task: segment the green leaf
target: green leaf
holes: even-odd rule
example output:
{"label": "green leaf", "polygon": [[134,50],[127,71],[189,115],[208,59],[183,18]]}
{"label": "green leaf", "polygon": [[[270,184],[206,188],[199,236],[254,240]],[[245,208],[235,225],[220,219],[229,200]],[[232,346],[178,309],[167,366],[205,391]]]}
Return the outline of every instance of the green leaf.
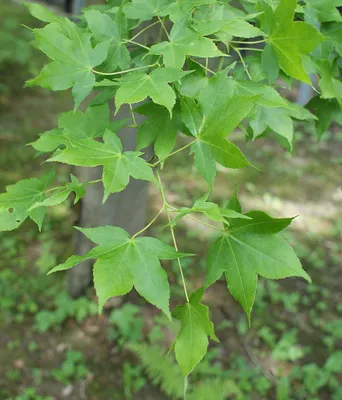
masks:
{"label": "green leaf", "polygon": [[101,66],[101,70],[108,72],[115,71],[118,67],[122,70],[128,69],[130,62],[130,54],[124,42],[128,35],[128,30],[126,20],[119,9],[115,16],[114,20],[108,15],[96,10],[88,10],[84,15],[90,30],[93,34],[96,45],[108,41],[110,42],[107,59]]}
{"label": "green leaf", "polygon": [[163,11],[168,5],[168,0],[133,0],[124,5],[123,10],[127,18],[134,19],[138,19],[141,21],[146,21],[152,19],[152,17],[157,16],[163,15]]}
{"label": "green leaf", "polygon": [[53,193],[44,200],[36,203],[31,207],[29,211],[33,210],[39,207],[55,206],[65,201],[69,195],[73,192],[75,193],[75,197],[74,204],[77,203],[80,198],[84,196],[86,192],[85,189],[87,183],[83,183],[79,181],[77,177],[71,175],[71,181],[63,186],[58,187],[53,189],[56,189],[50,193]]}
{"label": "green leaf", "polygon": [[213,340],[218,341],[214,331],[214,326],[209,317],[209,311],[208,307],[202,304],[201,300],[203,293],[203,289],[199,289],[198,291],[193,293],[189,302],[181,306],[177,306],[173,313],[173,316],[181,321],[181,327],[175,342],[175,351],[176,359],[184,376],[189,375],[197,364],[202,360],[207,351],[208,343],[208,336],[212,338]]}
{"label": "green leaf", "polygon": [[172,110],[176,101],[176,96],[172,88],[167,84],[179,80],[190,72],[169,68],[158,68],[148,75],[142,72],[132,72],[127,74],[122,78],[117,80],[120,87],[117,92],[115,97],[116,111],[117,112],[123,104],[131,104],[140,102],[144,100],[148,97],[152,99],[154,103],[164,106],[169,110],[170,116],[172,116]]}
{"label": "green leaf", "polygon": [[261,211],[251,211],[243,215],[250,217],[250,220],[245,220],[237,219],[230,223],[230,232],[244,231],[253,232],[261,234],[272,234],[277,233],[281,231],[291,224],[294,218],[272,218],[267,214]]}
{"label": "green leaf", "polygon": [[277,57],[271,45],[267,44],[264,48],[263,50],[261,59],[262,67],[269,84],[273,84],[277,80],[279,73],[279,66],[278,62]]}
{"label": "green leaf", "polygon": [[237,168],[241,168],[251,165],[237,146],[223,138],[218,136],[205,136],[200,138],[201,143],[207,146],[212,156],[218,163],[227,168],[231,168],[235,169]]}
{"label": "green leaf", "polygon": [[24,2],[24,4],[29,10],[32,16],[39,20],[47,23],[54,22],[61,22],[62,18],[56,15],[50,11],[46,8],[36,3],[28,3]]}
{"label": "green leaf", "polygon": [[242,208],[238,198],[238,186],[235,191],[233,196],[231,197],[227,203],[225,208],[227,209],[231,209],[239,213],[243,212],[242,211]]}
{"label": "green leaf", "polygon": [[77,228],[91,240],[100,245],[90,250],[85,256],[72,256],[64,263],[53,268],[50,273],[69,269],[87,259],[97,259],[94,268],[94,282],[99,302],[99,308],[101,312],[104,303],[111,297],[127,294],[134,286],[138,293],[149,302],[159,308],[170,318],[169,305],[170,292],[166,273],[161,267],[159,259],[172,259],[188,255],[184,253],[179,253],[169,246],[155,238],[142,237],[133,239],[125,231],[120,228],[108,226],[93,228]]}
{"label": "green leaf", "polygon": [[287,74],[292,77],[302,81],[311,85],[310,79],[303,67],[302,56],[309,54],[312,51],[321,43],[325,40],[324,36],[313,26],[303,22],[293,22],[296,0],[282,0],[274,13],[274,20],[275,24],[269,36],[269,42],[278,60],[280,68]]}
{"label": "green leaf", "polygon": [[196,102],[193,98],[182,98],[181,103],[181,114],[182,120],[193,136],[197,136],[199,134],[204,118]]}
{"label": "green leaf", "polygon": [[54,90],[65,90],[71,88],[75,102],[75,110],[79,105],[89,94],[95,83],[95,74],[92,72],[93,68],[101,64],[107,57],[109,42],[104,42],[93,48],[91,44],[91,38],[89,34],[79,28],[72,22],[68,22],[68,36],[61,28],[61,23],[54,22],[41,29],[35,29],[34,31],[36,38],[35,45],[53,61],[44,67],[40,74],[35,79],[28,81],[28,85],[37,85]]}
{"label": "green leaf", "polygon": [[223,56],[224,55],[216,46],[213,41],[208,38],[202,37],[200,33],[194,32],[185,26],[183,21],[174,25],[170,33],[170,40],[153,45],[150,50],[150,54],[163,55],[163,61],[166,67],[182,69],[186,56],[206,57],[207,58]]}
{"label": "green leaf", "polygon": [[291,111],[285,108],[263,107],[258,105],[255,109],[254,117],[253,115],[250,120],[250,125],[253,130],[253,138],[260,136],[266,129],[268,127],[287,141],[291,150],[292,150],[294,137],[294,131],[293,122],[289,114],[291,114]]}
{"label": "green leaf", "polygon": [[127,121],[123,120],[116,121],[111,123],[108,104],[103,104],[101,105],[88,107],[84,114],[80,111],[63,113],[59,118],[58,124],[59,128],[41,134],[40,138],[31,144],[36,150],[43,152],[50,152],[54,150],[61,144],[68,146],[72,142],[76,140],[89,138],[102,137],[107,128],[109,129],[114,133],[123,127]]}
{"label": "green leaf", "polygon": [[71,165],[87,167],[103,166],[103,173],[102,178],[105,190],[103,202],[107,199],[110,194],[122,191],[128,185],[130,175],[137,179],[154,180],[152,169],[143,159],[138,157],[142,154],[138,152],[126,152],[122,153],[122,144],[118,137],[113,133],[107,129],[103,135],[104,143],[91,139],[82,139],[65,142],[67,146],[64,150],[59,150],[47,161],[52,162],[61,162]]}
{"label": "green leaf", "polygon": [[194,155],[194,162],[196,167],[199,172],[207,182],[211,188],[213,185],[216,174],[216,163],[214,159],[210,150],[209,146],[204,143],[200,141],[195,141],[191,146],[191,151]]}
{"label": "green leaf", "polygon": [[233,297],[240,303],[247,315],[249,323],[257,286],[257,274],[268,279],[279,279],[293,276],[302,277],[311,282],[310,278],[303,269],[299,260],[290,246],[280,236],[273,234],[263,234],[251,232],[244,230],[238,231],[225,235],[218,239],[210,249],[208,259],[208,267],[205,285],[207,287],[214,283],[224,272],[226,277],[228,288]]}
{"label": "green leaf", "polygon": [[315,124],[317,136],[318,136],[319,140],[326,131],[327,131],[333,120],[336,115],[341,112],[340,106],[336,100],[327,100],[319,98],[319,96],[315,96],[306,106],[307,108],[316,110],[316,115],[318,119]]}
{"label": "green leaf", "polygon": [[235,95],[247,96],[251,96],[256,95],[261,96],[257,100],[258,104],[264,107],[287,107],[287,103],[285,99],[281,97],[281,96],[275,89],[270,86],[251,82],[245,81],[234,80],[235,90]]}
{"label": "green leaf", "polygon": [[251,96],[246,96],[234,95],[234,84],[232,78],[228,78],[226,71],[222,71],[210,79],[207,86],[201,92],[199,98],[199,102],[204,118],[199,136],[204,137],[225,137],[230,133],[238,126],[242,119],[246,117],[261,95]]}
{"label": "green leaf", "polygon": [[337,8],[338,6],[342,6],[342,0],[328,0],[330,1],[322,0],[307,0],[305,7],[305,12],[314,18],[323,23],[335,21],[340,22],[342,21],[342,17],[339,10]]}
{"label": "green leaf", "polygon": [[45,207],[38,208],[34,210],[31,209],[35,204],[43,201],[46,197],[45,193],[47,188],[52,182],[54,178],[54,173],[50,172],[39,179],[37,178],[33,178],[21,180],[14,184],[6,187],[6,193],[0,194],[0,231],[10,231],[18,228],[29,216],[38,226],[40,230],[45,212]]}
{"label": "green leaf", "polygon": [[150,102],[136,109],[135,112],[142,114],[148,117],[139,127],[137,141],[137,149],[139,150],[145,148],[154,143],[154,149],[155,153],[159,159],[164,159],[169,155],[175,146],[177,133],[180,125],[179,117],[177,112],[173,112],[172,120],[168,111],[163,107],[157,105],[152,102]]}
{"label": "green leaf", "polygon": [[214,221],[220,222],[224,222],[224,217],[229,218],[240,218],[249,220],[251,217],[247,215],[244,215],[236,211],[225,208],[221,208],[215,203],[206,201],[206,198],[201,198],[195,201],[193,207],[183,207],[178,210],[179,214],[173,219],[172,224],[175,225],[181,219],[185,216],[190,213],[202,213],[210,219]]}

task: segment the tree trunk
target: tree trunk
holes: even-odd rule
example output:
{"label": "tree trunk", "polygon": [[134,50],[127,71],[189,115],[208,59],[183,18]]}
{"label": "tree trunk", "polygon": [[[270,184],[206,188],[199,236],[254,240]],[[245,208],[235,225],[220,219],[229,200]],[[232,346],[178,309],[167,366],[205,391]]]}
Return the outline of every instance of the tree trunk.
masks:
{"label": "tree trunk", "polygon": [[[133,234],[143,228],[146,224],[146,214],[148,199],[148,186],[146,181],[136,180],[131,178],[130,182],[126,189],[122,192],[110,195],[105,204],[102,204],[103,192],[103,184],[90,185],[87,189],[87,194],[81,199],[81,215],[79,225],[83,227],[94,227],[104,225],[111,225],[118,226]],[[81,296],[92,283],[92,270],[93,260],[87,260],[69,271],[67,278],[67,285],[69,294],[74,297]],[[122,142],[124,150],[134,150],[136,145],[136,128],[124,128],[119,135]],[[95,168],[78,168],[76,175],[83,181],[88,181],[97,179],[101,177],[102,167]],[[75,254],[84,254],[90,250],[92,246],[90,241],[81,233],[77,231]],[[123,119],[131,117],[128,107],[123,107],[117,115],[118,119]],[[139,116],[137,116],[137,123],[139,123]]]}

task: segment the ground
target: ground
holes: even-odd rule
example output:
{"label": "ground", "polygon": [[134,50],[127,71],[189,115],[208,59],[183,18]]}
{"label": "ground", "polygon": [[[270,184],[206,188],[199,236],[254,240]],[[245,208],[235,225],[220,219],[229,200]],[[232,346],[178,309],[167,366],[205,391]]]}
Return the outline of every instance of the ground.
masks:
{"label": "ground", "polygon": [[[209,353],[189,380],[189,400],[234,398],[243,399],[341,399],[342,342],[341,247],[341,158],[342,136],[341,129],[335,126],[317,143],[312,127],[298,124],[296,128],[296,149],[294,155],[288,154],[271,138],[245,143],[241,132],[234,133],[231,140],[239,145],[255,167],[236,171],[220,171],[213,192],[214,198],[224,204],[239,183],[240,200],[245,210],[262,209],[274,216],[298,216],[285,235],[297,252],[313,281],[311,285],[303,280],[293,278],[280,281],[260,281],[250,330],[242,310],[229,294],[222,280],[208,290],[204,302],[210,306],[220,344],[210,344]],[[173,360],[165,355],[177,330],[177,324],[169,325],[155,308],[149,306],[135,294],[109,302],[102,315],[98,316],[95,292],[91,288],[85,297],[74,301],[66,294],[63,274],[45,276],[48,270],[72,252],[73,226],[78,217],[78,208],[67,203],[50,210],[42,234],[28,221],[16,232],[0,233],[0,330],[0,399],[31,400],[61,399],[80,400],[140,399],[152,400],[182,398],[183,382]],[[1,189],[19,179],[40,174],[42,158],[34,158],[34,149],[24,146],[36,138],[38,133],[55,127],[60,112],[71,109],[70,94],[54,94],[38,89],[22,89],[19,84],[0,105],[0,163]],[[206,184],[194,169],[190,158],[179,153],[165,168],[163,172],[169,203],[179,205],[190,205],[193,199],[206,192]],[[187,282],[193,290],[202,284],[205,271],[208,243],[214,238],[211,229],[186,218],[176,231],[181,250],[198,254],[184,265]],[[169,262],[163,264],[170,278],[174,304],[183,301],[176,263]],[[161,219],[149,233],[170,241],[165,220]],[[152,217],[160,207],[160,198],[151,187],[149,212]],[[61,180],[71,171],[67,168],[60,167]]]}

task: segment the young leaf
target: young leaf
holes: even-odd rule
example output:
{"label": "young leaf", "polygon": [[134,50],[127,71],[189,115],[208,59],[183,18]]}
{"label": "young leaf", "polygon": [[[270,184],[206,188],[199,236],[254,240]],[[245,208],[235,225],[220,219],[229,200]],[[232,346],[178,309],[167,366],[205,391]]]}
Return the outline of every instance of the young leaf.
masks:
{"label": "young leaf", "polygon": [[107,128],[114,133],[121,129],[126,124],[127,120],[119,120],[114,122],[110,122],[110,118],[108,104],[104,104],[100,105],[88,107],[85,114],[78,110],[75,112],[67,112],[60,115],[58,122],[59,128],[41,134],[40,138],[30,144],[37,150],[43,152],[49,152],[53,151],[62,144],[66,146],[70,146],[72,142],[81,139],[93,138],[98,137],[102,137]]}
{"label": "young leaf", "polygon": [[246,117],[256,102],[260,97],[260,95],[244,96],[234,95],[234,84],[232,79],[227,77],[226,71],[222,71],[209,80],[208,84],[201,92],[199,98],[199,102],[204,118],[199,136],[225,137],[236,128],[242,119]]}
{"label": "young leaf", "polygon": [[[68,23],[69,37],[62,33],[60,23],[54,22],[41,29],[35,29],[34,31],[36,38],[35,45],[53,61],[45,66],[41,72],[35,79],[28,81],[28,85],[37,85],[57,91],[72,88],[72,92],[75,100],[75,110],[80,104],[90,93],[95,83],[95,76],[93,72],[93,68],[101,64],[107,57],[109,42],[104,42],[98,45],[93,49],[89,34],[79,28],[74,23]],[[82,51],[79,50],[81,45]]]}
{"label": "young leaf", "polygon": [[154,147],[155,153],[159,159],[164,159],[169,155],[175,146],[177,133],[180,126],[179,116],[175,109],[171,120],[168,110],[163,107],[157,105],[152,102],[150,102],[134,110],[140,114],[142,114],[148,117],[139,127],[137,141],[137,149],[139,150],[148,146],[154,143]]}
{"label": "young leaf", "polygon": [[205,145],[209,150],[212,156],[218,163],[227,168],[231,168],[235,169],[238,168],[242,168],[250,165],[248,161],[237,146],[223,138],[218,136],[205,136],[200,138],[201,143]]}
{"label": "young leaf", "polygon": [[122,70],[129,68],[130,60],[130,53],[125,44],[124,39],[127,39],[128,33],[127,23],[123,15],[121,10],[117,10],[114,20],[108,15],[96,10],[88,10],[84,15],[90,30],[93,34],[94,41],[98,44],[108,41],[110,42],[107,60],[101,65],[101,69],[106,72],[110,72],[115,71],[118,67]]}
{"label": "young leaf", "polygon": [[134,19],[138,19],[141,21],[146,21],[151,19],[155,16],[163,15],[163,11],[168,5],[168,0],[133,0],[124,5],[123,10],[127,18]]}
{"label": "young leaf", "polygon": [[201,301],[203,293],[203,289],[200,289],[191,295],[189,302],[181,306],[177,306],[173,313],[173,316],[181,321],[181,327],[175,342],[175,351],[176,359],[184,376],[189,375],[206,354],[208,345],[208,336],[212,338],[213,340],[218,341],[214,331],[214,326],[209,317],[209,311],[208,307],[202,304]]}
{"label": "young leaf", "polygon": [[159,104],[165,107],[169,110],[170,116],[172,116],[172,110],[176,101],[176,96],[172,88],[167,84],[169,83],[177,81],[190,72],[169,68],[159,68],[148,75],[142,72],[133,72],[129,73],[122,78],[117,80],[120,87],[115,95],[116,113],[124,103],[131,104],[140,102],[144,100],[148,97],[152,99],[154,103]]}
{"label": "young leaf", "polygon": [[181,69],[184,65],[186,56],[207,57],[205,58],[218,57],[224,55],[218,49],[212,40],[208,38],[202,37],[200,33],[195,32],[186,27],[183,21],[174,25],[170,33],[170,41],[156,44],[151,47],[150,54],[163,55],[163,61],[166,67]]}
{"label": "young leaf", "polygon": [[38,226],[40,230],[45,212],[44,206],[32,211],[32,207],[37,203],[43,202],[46,197],[45,193],[47,188],[52,182],[55,174],[50,172],[39,179],[37,178],[24,179],[6,187],[6,193],[0,194],[0,231],[10,231],[18,228],[29,216]]}
{"label": "young leaf", "polygon": [[55,206],[65,201],[69,195],[73,192],[75,193],[75,197],[74,204],[77,203],[80,198],[84,196],[86,192],[85,189],[87,183],[83,183],[79,181],[77,177],[71,175],[71,182],[57,188],[51,192],[52,194],[44,200],[36,203],[32,205],[29,211],[42,207]]}
{"label": "young leaf", "polygon": [[216,162],[211,153],[209,146],[208,146],[200,141],[195,141],[191,146],[191,151],[194,155],[194,162],[196,167],[199,172],[207,182],[210,187],[212,187],[215,179],[216,173]]}
{"label": "young leaf", "polygon": [[273,218],[264,212],[260,211],[251,211],[243,215],[250,217],[250,220],[240,220],[236,219],[230,223],[230,232],[244,231],[253,232],[261,234],[272,234],[277,233],[281,231],[291,224],[294,218]]}
{"label": "young leaf", "polygon": [[132,289],[133,285],[139,294],[152,304],[158,307],[170,318],[169,305],[169,286],[166,273],[161,267],[158,259],[173,259],[188,255],[177,252],[169,246],[155,238],[141,237],[133,239],[125,231],[120,228],[108,226],[93,228],[77,228],[86,236],[99,245],[91,250],[85,256],[72,256],[64,263],[53,268],[50,273],[69,269],[87,259],[97,259],[94,268],[94,279],[95,287],[99,301],[99,308],[101,312],[104,303],[111,297],[126,294]]}
{"label": "young leaf", "polygon": [[47,160],[49,162],[61,162],[71,165],[88,167],[103,166],[103,174],[102,178],[105,190],[104,195],[104,202],[110,194],[122,191],[128,185],[130,176],[139,179],[154,181],[154,177],[151,167],[140,157],[141,153],[137,152],[126,152],[122,153],[122,146],[121,142],[117,136],[107,129],[103,135],[104,143],[91,139],[68,140],[64,137],[66,148],[62,150],[58,150],[52,157]]}
{"label": "young leaf", "polygon": [[274,13],[274,26],[270,33],[269,42],[272,47],[281,68],[286,74],[311,85],[310,79],[303,67],[302,56],[308,54],[316,48],[321,43],[325,40],[324,36],[314,27],[304,22],[293,22],[294,15],[296,4],[296,0],[282,0]]}

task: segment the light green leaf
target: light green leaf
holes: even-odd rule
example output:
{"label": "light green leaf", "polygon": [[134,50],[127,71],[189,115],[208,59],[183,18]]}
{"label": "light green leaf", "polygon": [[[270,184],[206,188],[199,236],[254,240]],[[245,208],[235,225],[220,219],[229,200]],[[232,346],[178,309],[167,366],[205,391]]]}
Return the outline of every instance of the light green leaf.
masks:
{"label": "light green leaf", "polygon": [[262,54],[261,61],[262,67],[269,84],[273,84],[277,80],[279,73],[279,66],[278,62],[277,57],[271,45],[267,44],[264,48]]}
{"label": "light green leaf", "polygon": [[0,194],[0,231],[10,231],[18,228],[29,216],[38,226],[40,230],[45,212],[44,207],[37,208],[37,211],[31,210],[32,206],[43,201],[46,197],[45,193],[47,188],[52,182],[55,174],[50,172],[39,179],[35,178],[21,180],[12,185],[6,186],[6,193]]}
{"label": "light green leaf", "polygon": [[208,145],[199,141],[195,141],[191,146],[191,151],[194,155],[194,162],[196,167],[199,172],[208,183],[211,188],[213,184],[216,174],[216,163]]}
{"label": "light green leaf", "polygon": [[284,72],[290,76],[309,84],[311,83],[310,79],[303,67],[302,56],[308,54],[316,48],[321,43],[325,40],[322,34],[313,26],[303,22],[293,22],[296,0],[282,0],[279,5],[274,14],[274,20],[275,24],[269,36],[269,41],[278,60],[279,65]]}
{"label": "light green leaf", "polygon": [[85,139],[73,140],[63,143],[68,146],[63,150],[59,150],[47,161],[52,162],[61,162],[71,165],[89,167],[103,166],[103,174],[102,178],[105,190],[103,202],[107,199],[110,194],[122,191],[128,185],[130,175],[137,179],[154,180],[152,170],[145,161],[139,157],[141,153],[133,152],[126,152],[122,153],[122,147],[121,142],[116,135],[107,129],[103,135],[104,143],[91,139]]}
{"label": "light green leaf", "polygon": [[205,136],[200,138],[201,143],[206,145],[210,151],[211,155],[218,163],[227,168],[231,168],[235,169],[238,168],[242,168],[250,165],[248,161],[237,146],[223,138],[218,136]]}
{"label": "light green leaf", "polygon": [[311,282],[310,278],[303,269],[299,260],[296,256],[292,248],[279,236],[274,234],[262,234],[241,230],[223,236],[216,241],[209,251],[207,276],[205,286],[211,285],[225,273],[228,287],[229,290],[236,300],[240,303],[247,315],[249,322],[255,296],[257,284],[257,274],[268,279],[279,279],[293,276],[302,277]]}
{"label": "light green leaf", "polygon": [[146,21],[152,19],[152,17],[157,16],[163,15],[163,12],[169,4],[169,0],[133,0],[124,5],[123,10],[127,18],[134,19],[138,19],[141,21]]}
{"label": "light green leaf", "polygon": [[46,8],[36,3],[28,3],[24,2],[24,4],[29,10],[32,16],[39,20],[47,23],[54,22],[61,22],[62,18],[56,15],[50,11]]}
{"label": "light green leaf", "polygon": [[182,306],[178,306],[173,313],[173,316],[181,321],[181,327],[175,342],[175,349],[176,359],[184,376],[189,375],[197,364],[202,360],[207,351],[208,343],[208,336],[210,336],[213,340],[218,341],[214,331],[214,326],[209,317],[209,308],[200,302],[203,294],[203,289],[200,289],[192,294],[189,302]]}
{"label": "light green leaf", "polygon": [[182,98],[181,103],[181,114],[182,120],[193,136],[197,136],[201,130],[201,126],[204,120],[203,116],[196,101],[192,98]]}
{"label": "light green leaf", "polygon": [[[28,81],[28,85],[37,85],[54,90],[65,90],[72,87],[72,91],[75,101],[75,109],[89,95],[95,83],[95,77],[93,72],[93,68],[101,64],[107,57],[109,42],[104,42],[93,48],[91,44],[90,35],[79,28],[72,22],[68,22],[68,36],[61,28],[61,23],[54,22],[41,29],[35,29],[34,31],[36,38],[36,46],[48,56],[53,61],[44,67],[39,76],[32,80]],[[80,50],[81,45],[82,51]]]}
{"label": "light green leaf", "polygon": [[174,25],[170,33],[170,41],[156,44],[151,47],[150,52],[151,54],[162,55],[165,66],[179,69],[183,67],[186,56],[207,57],[205,58],[218,57],[224,55],[218,49],[212,40],[208,38],[202,37],[200,33],[195,32],[184,26],[183,21]]}
{"label": "light green leaf", "polygon": [[51,206],[55,206],[65,201],[69,195],[73,192],[75,193],[75,197],[74,204],[82,197],[86,194],[85,188],[88,183],[83,183],[79,181],[77,177],[71,175],[71,181],[63,186],[58,187],[53,189],[56,190],[50,191],[51,195],[44,200],[40,202],[33,204],[29,211],[36,209],[43,206],[46,207]]}
{"label": "light green leaf", "polygon": [[72,256],[64,263],[53,268],[50,273],[69,269],[87,259],[97,259],[94,268],[94,279],[95,287],[99,300],[99,309],[102,310],[103,305],[110,297],[123,295],[129,292],[133,286],[142,297],[159,308],[170,318],[169,305],[170,292],[166,273],[161,267],[159,259],[172,259],[189,255],[184,253],[179,253],[169,246],[155,238],[141,237],[133,239],[125,231],[120,228],[108,226],[93,228],[77,228],[86,236],[99,245],[91,250],[84,256]]}
{"label": "light green leaf", "polygon": [[190,72],[178,70],[171,68],[153,70],[155,71],[148,75],[142,72],[133,72],[129,73],[122,78],[117,80],[120,87],[115,95],[116,113],[124,103],[131,104],[140,102],[144,100],[148,97],[152,99],[154,103],[159,104],[165,107],[169,110],[170,116],[172,115],[172,110],[176,101],[176,96],[172,88],[167,84],[178,80]]}
{"label": "light green leaf", "polygon": [[201,131],[199,136],[204,137],[214,136],[224,138],[236,128],[242,119],[246,117],[256,102],[260,97],[260,95],[252,96],[247,96],[233,95],[234,87],[233,79],[227,77],[226,71],[223,71],[209,80],[208,84],[201,92],[199,98],[199,103],[204,116],[204,120],[201,126]]}
{"label": "light green leaf", "polygon": [[277,233],[281,231],[291,224],[294,218],[273,218],[267,214],[261,211],[250,211],[244,215],[250,217],[250,220],[245,220],[237,219],[230,223],[230,232],[244,231],[253,232],[261,234],[272,234]]}
{"label": "light green leaf", "polygon": [[154,149],[155,153],[159,159],[164,159],[170,154],[174,147],[176,142],[176,138],[180,123],[178,113],[174,111],[171,119],[168,111],[163,107],[157,105],[150,101],[149,103],[145,104],[137,109],[135,111],[148,117],[140,126],[138,130],[137,147],[138,150],[145,148],[154,143]]}
{"label": "light green leaf", "polygon": [[281,96],[275,89],[270,86],[251,82],[234,80],[235,90],[235,94],[244,96],[249,95],[258,95],[260,96],[257,101],[257,103],[264,107],[287,107],[287,103],[285,99],[281,97]]}
{"label": "light green leaf", "polygon": [[101,66],[101,70],[108,72],[114,72],[118,67],[122,70],[129,68],[130,60],[130,54],[123,40],[128,38],[128,30],[126,21],[120,9],[118,11],[113,19],[107,14],[102,13],[97,10],[88,10],[84,15],[90,30],[93,34],[94,41],[98,44],[108,41],[110,42],[108,53],[108,57],[105,62]]}

